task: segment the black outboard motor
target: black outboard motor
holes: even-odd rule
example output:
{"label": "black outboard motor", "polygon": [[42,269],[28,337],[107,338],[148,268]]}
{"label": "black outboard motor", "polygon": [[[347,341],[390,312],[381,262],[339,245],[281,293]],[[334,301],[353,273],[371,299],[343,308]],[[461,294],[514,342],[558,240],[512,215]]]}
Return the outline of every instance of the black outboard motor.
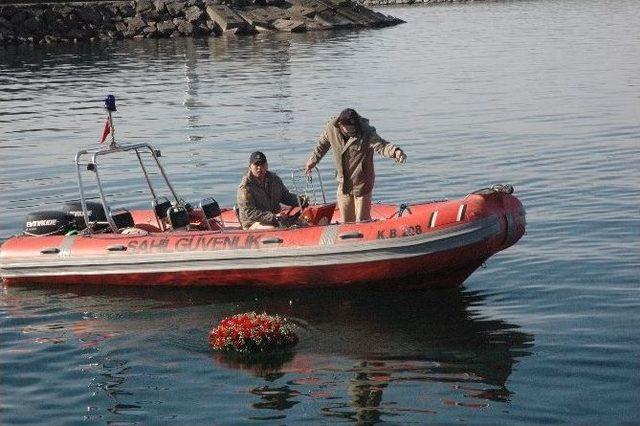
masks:
{"label": "black outboard motor", "polygon": [[[95,224],[93,229],[97,231],[108,227],[108,222],[102,204],[97,202],[86,202],[86,204],[89,221]],[[78,231],[85,229],[87,226],[85,222],[81,203],[79,200],[74,202],[68,202],[63,205],[62,210],[67,213],[71,214],[76,217],[77,227]]]}
{"label": "black outboard motor", "polygon": [[43,211],[30,213],[26,217],[24,232],[25,235],[38,236],[65,235],[70,231],[76,230],[76,219],[72,214],[58,211]]}

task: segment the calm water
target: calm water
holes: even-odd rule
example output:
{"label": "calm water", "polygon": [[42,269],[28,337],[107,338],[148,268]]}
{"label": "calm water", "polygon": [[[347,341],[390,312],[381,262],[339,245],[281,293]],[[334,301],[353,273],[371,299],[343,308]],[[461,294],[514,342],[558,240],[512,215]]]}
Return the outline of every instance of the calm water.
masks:
{"label": "calm water", "polygon": [[[640,3],[635,0],[607,1],[567,0],[392,8],[383,10],[409,21],[404,25],[384,30],[201,40],[171,40],[49,47],[0,47],[0,239],[20,231],[27,211],[57,209],[63,201],[77,197],[72,158],[78,149],[97,142],[104,119],[100,101],[106,92],[118,96],[117,137],[126,142],[152,141],[164,151],[166,168],[186,200],[213,194],[223,205],[231,205],[249,153],[259,147],[269,155],[271,168],[286,176],[291,167],[301,167],[326,118],[351,105],[370,118],[384,137],[403,146],[410,158],[404,167],[379,159],[375,199],[391,202],[459,196],[493,183],[512,182],[528,210],[528,234],[516,246],[494,257],[458,290],[408,293],[314,291],[306,292],[227,291],[198,289],[5,288],[0,296],[0,424],[141,423],[312,423],[349,422],[513,424],[517,423],[638,424],[640,410]],[[253,309],[286,315],[296,322],[301,340],[293,351],[277,358],[242,361],[217,357],[208,350],[207,333],[221,317]],[[127,164],[113,176],[111,190],[124,204],[136,204]],[[330,166],[324,166],[325,181],[333,192]]]}

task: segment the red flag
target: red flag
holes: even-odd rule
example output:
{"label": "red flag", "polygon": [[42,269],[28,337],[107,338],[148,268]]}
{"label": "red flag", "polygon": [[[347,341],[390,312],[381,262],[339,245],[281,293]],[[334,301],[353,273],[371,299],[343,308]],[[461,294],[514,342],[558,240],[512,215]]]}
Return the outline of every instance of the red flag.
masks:
{"label": "red flag", "polygon": [[103,143],[107,137],[111,132],[111,129],[109,119],[106,119],[103,131],[102,136],[100,140],[100,143]]}

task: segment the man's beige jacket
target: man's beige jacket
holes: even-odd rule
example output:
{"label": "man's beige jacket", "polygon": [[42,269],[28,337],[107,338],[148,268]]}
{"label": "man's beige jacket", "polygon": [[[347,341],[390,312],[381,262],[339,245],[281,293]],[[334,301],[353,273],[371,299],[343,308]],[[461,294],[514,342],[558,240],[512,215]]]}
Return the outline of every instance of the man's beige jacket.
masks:
{"label": "man's beige jacket", "polygon": [[327,123],[315,146],[309,159],[312,166],[316,165],[331,148],[333,149],[334,159],[336,170],[336,178],[339,193],[363,196],[371,193],[374,187],[375,175],[373,156],[374,152],[385,157],[393,158],[395,152],[398,147],[381,138],[374,127],[369,125],[367,118],[360,117],[360,131],[358,136],[345,139],[339,129],[336,117],[332,117]]}

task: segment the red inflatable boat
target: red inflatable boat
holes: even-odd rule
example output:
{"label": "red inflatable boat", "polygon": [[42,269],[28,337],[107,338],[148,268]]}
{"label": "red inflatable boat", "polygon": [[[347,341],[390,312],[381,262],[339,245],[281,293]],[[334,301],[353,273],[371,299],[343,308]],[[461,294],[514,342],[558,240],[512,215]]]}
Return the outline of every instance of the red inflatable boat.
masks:
{"label": "red inflatable boat", "polygon": [[[36,212],[28,215],[24,233],[6,240],[0,249],[0,275],[6,285],[23,284],[121,285],[222,286],[250,285],[279,287],[346,286],[367,283],[386,285],[454,286],[461,283],[490,256],[514,244],[525,233],[525,211],[509,185],[500,185],[477,191],[457,200],[419,203],[408,205],[373,205],[371,221],[362,223],[340,223],[335,204],[323,201],[302,209],[298,207],[285,212],[306,222],[308,226],[283,227],[270,230],[241,230],[234,209],[220,209],[214,199],[206,198],[197,206],[190,206],[177,196],[158,160],[160,153],[149,144],[121,146],[113,142],[109,148],[82,150],[75,156],[81,200],[66,205],[59,211]],[[103,188],[100,172],[103,158],[130,154],[139,163],[148,185],[150,210],[128,210],[115,208]],[[88,201],[86,174],[92,175],[100,202]],[[153,180],[154,176],[165,183],[169,197],[161,197]],[[149,163],[157,168],[155,174],[149,172]]]}

